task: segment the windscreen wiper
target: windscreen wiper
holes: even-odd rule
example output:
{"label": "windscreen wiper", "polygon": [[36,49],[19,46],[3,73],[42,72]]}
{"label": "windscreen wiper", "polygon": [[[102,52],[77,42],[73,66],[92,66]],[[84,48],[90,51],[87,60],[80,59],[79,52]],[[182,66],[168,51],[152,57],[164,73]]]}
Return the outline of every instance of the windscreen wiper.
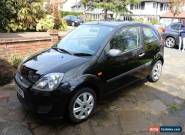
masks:
{"label": "windscreen wiper", "polygon": [[72,55],[81,56],[92,56],[92,54],[86,53],[75,53]]}
{"label": "windscreen wiper", "polygon": [[72,53],[62,48],[54,47],[52,48],[55,49],[58,51],[70,54],[70,55],[74,55]]}

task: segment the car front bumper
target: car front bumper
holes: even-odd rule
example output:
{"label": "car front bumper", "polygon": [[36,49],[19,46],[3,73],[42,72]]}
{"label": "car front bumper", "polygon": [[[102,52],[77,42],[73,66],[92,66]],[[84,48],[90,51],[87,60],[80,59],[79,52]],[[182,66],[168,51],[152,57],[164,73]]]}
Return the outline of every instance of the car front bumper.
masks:
{"label": "car front bumper", "polygon": [[33,113],[37,114],[41,116],[50,118],[51,117],[62,117],[64,116],[66,111],[67,111],[67,107],[69,99],[69,94],[66,93],[61,90],[56,90],[52,92],[42,92],[34,90],[30,88],[26,88],[22,86],[16,78],[15,77],[15,82],[17,89],[19,89],[23,92],[24,96],[18,92],[17,91],[17,95],[18,99],[23,106],[25,108]]}

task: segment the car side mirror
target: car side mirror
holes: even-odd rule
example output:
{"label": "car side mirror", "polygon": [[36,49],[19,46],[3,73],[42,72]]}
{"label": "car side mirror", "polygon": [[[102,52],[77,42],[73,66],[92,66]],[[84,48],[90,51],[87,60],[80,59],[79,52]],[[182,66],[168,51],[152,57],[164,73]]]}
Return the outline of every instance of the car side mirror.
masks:
{"label": "car side mirror", "polygon": [[117,49],[111,49],[110,51],[109,49],[108,56],[113,57],[120,56],[122,52],[121,50]]}

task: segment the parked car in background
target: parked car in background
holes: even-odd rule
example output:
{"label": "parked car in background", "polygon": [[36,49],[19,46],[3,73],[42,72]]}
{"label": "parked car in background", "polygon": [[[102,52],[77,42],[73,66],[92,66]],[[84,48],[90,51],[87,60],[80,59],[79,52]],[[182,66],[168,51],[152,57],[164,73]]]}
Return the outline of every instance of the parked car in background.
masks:
{"label": "parked car in background", "polygon": [[166,27],[164,32],[162,36],[165,41],[165,46],[170,48],[174,48],[174,47],[179,45],[179,35],[180,33],[184,28],[185,27],[182,23],[178,22],[177,23],[173,23]]}
{"label": "parked car in background", "polygon": [[90,22],[82,25],[71,32],[55,45],[49,49],[33,56],[23,61],[16,73],[15,79],[17,90],[17,95],[19,100],[23,105],[25,107],[38,114],[49,117],[55,117],[68,116],[71,121],[77,123],[87,119],[92,115],[95,110],[97,101],[109,94],[110,94],[129,84],[133,84],[136,80],[147,79],[152,82],[156,82],[160,79],[162,68],[164,61],[163,54],[164,56],[164,50],[159,33],[152,26],[144,24],[128,22]]}
{"label": "parked car in background", "polygon": [[71,15],[67,15],[69,16],[65,16],[64,19],[67,23],[68,26],[79,26],[82,22],[83,24],[83,21],[80,17]]}

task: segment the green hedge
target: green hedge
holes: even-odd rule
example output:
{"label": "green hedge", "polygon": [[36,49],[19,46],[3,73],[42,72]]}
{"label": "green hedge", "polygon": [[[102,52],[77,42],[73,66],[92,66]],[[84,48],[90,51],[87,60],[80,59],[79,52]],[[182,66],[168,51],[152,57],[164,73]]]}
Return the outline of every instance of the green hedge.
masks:
{"label": "green hedge", "polygon": [[61,17],[64,17],[68,15],[80,16],[84,13],[80,12],[74,12],[64,11],[60,11],[61,15]]}

